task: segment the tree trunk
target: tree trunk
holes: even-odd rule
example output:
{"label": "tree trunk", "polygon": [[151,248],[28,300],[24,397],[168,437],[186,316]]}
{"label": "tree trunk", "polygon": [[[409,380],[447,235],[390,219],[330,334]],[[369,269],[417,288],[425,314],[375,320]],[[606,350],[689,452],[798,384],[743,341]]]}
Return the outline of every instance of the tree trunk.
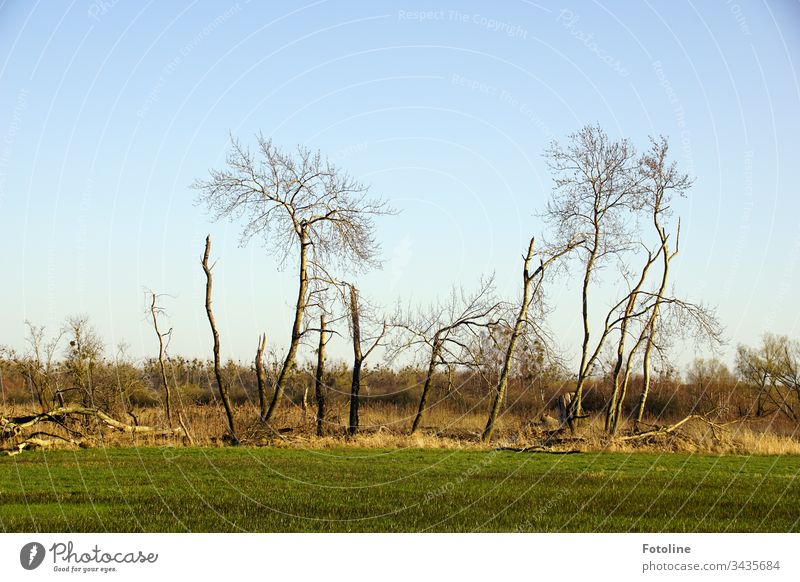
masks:
{"label": "tree trunk", "polygon": [[361,371],[363,360],[361,345],[360,322],[360,318],[358,302],[358,290],[352,285],[350,285],[350,305],[354,359],[352,375],[350,402],[349,424],[348,433],[353,436],[358,432],[359,424],[359,399]]}
{"label": "tree trunk", "polygon": [[159,361],[161,381],[165,392],[165,410],[168,423],[171,428],[172,426],[171,403],[171,393],[167,378],[164,360],[164,347],[163,336],[158,328],[156,301],[156,294],[152,292],[152,299],[150,309],[153,320],[154,327],[159,343],[159,353],[158,357]]}
{"label": "tree trunk", "polygon": [[216,327],[212,309],[212,277],[211,268],[208,263],[211,247],[211,242],[210,235],[206,236],[205,249],[202,263],[207,280],[206,287],[205,306],[213,337],[214,373],[219,392],[226,414],[229,433],[233,443],[238,443],[235,431],[233,414],[228,394],[227,388],[223,381],[220,368],[220,344],[219,335]]}
{"label": "tree trunk", "polygon": [[594,236],[592,250],[586,264],[582,288],[582,320],[584,333],[579,373],[575,391],[570,404],[568,423],[570,430],[574,432],[574,424],[576,419],[582,416],[582,393],[588,376],[591,363],[589,355],[590,329],[588,307],[589,288],[600,238],[600,230],[597,221],[595,220]]}
{"label": "tree trunk", "polygon": [[523,280],[523,295],[522,302],[509,342],[496,388],[494,401],[484,430],[482,434],[482,440],[487,443],[491,439],[499,412],[501,408],[507,387],[509,374],[513,357],[519,337],[522,333],[527,320],[527,315],[532,298],[531,289],[531,283],[535,275],[541,271],[541,266],[533,276],[529,272],[529,267],[534,251],[534,239],[531,239],[528,251],[524,261]]}
{"label": "tree trunk", "polygon": [[641,394],[638,400],[635,415],[635,426],[637,429],[642,420],[649,392],[650,384],[650,361],[653,344],[652,338],[655,332],[655,321],[653,318],[648,327],[649,330],[643,358],[643,378]]}
{"label": "tree trunk", "polygon": [[643,385],[635,415],[635,422],[636,428],[641,423],[650,387],[650,362],[652,350],[655,342],[657,320],[659,316],[660,302],[663,298],[667,285],[670,261],[677,255],[680,235],[680,221],[678,225],[678,232],[675,251],[670,253],[665,229],[659,225],[656,212],[654,218],[654,223],[662,242],[661,248],[663,264],[662,280],[655,300],[656,302],[648,326],[648,332],[643,360]]}
{"label": "tree trunk", "polygon": [[434,337],[432,351],[426,377],[419,404],[417,413],[412,424],[411,435],[417,431],[422,420],[422,417],[426,407],[429,392],[435,371],[436,364],[441,348],[441,343],[438,337]]}
{"label": "tree trunk", "polygon": [[263,355],[266,343],[266,334],[262,334],[259,338],[255,359],[255,366],[257,381],[259,401],[260,417],[263,421],[266,417],[267,407],[266,382],[265,382],[263,362]]}
{"label": "tree trunk", "polygon": [[294,367],[302,332],[302,324],[307,301],[308,280],[307,253],[311,244],[308,238],[308,226],[304,223],[300,228],[300,251],[299,284],[295,315],[289,349],[277,380],[273,397],[266,415],[263,421],[270,422],[285,391],[285,387],[291,372]]}
{"label": "tree trunk", "polygon": [[316,432],[317,436],[324,436],[325,407],[325,387],[323,381],[325,362],[325,347],[326,341],[325,337],[326,329],[325,315],[320,315],[320,326],[319,339],[315,377],[315,396],[317,405],[316,424]]}
{"label": "tree trunk", "polygon": [[635,286],[630,292],[628,298],[620,325],[620,336],[617,348],[617,358],[612,377],[612,393],[606,411],[605,428],[606,432],[613,434],[616,430],[629,379],[631,362],[634,355],[642,341],[642,333],[634,347],[630,352],[627,359],[624,379],[620,383],[620,378],[623,362],[628,328],[640,291],[646,280],[650,268],[657,258],[648,251],[648,258],[642,269],[639,280]]}

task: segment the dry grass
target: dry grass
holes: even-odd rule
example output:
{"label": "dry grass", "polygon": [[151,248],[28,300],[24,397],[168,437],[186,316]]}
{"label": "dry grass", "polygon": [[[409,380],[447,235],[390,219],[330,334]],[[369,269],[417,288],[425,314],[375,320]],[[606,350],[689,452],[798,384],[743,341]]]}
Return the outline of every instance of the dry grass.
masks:
{"label": "dry grass", "polygon": [[[362,408],[360,433],[354,437],[346,436],[347,408],[336,404],[330,409],[326,424],[326,436],[316,437],[313,410],[304,412],[297,406],[288,405],[277,414],[272,426],[280,427],[276,432],[260,423],[255,407],[246,404],[236,410],[237,431],[243,445],[310,448],[401,448],[480,449],[545,447],[554,451],[576,450],[583,452],[678,452],[724,454],[800,455],[800,430],[796,427],[779,426],[769,422],[752,423],[738,422],[714,427],[701,421],[690,421],[673,435],[658,435],[634,441],[613,440],[603,431],[603,417],[593,416],[583,422],[574,434],[549,432],[513,412],[501,416],[492,444],[480,442],[480,435],[485,423],[485,411],[476,410],[465,413],[438,405],[426,415],[422,429],[412,436],[409,432],[415,409],[387,403],[372,403]],[[183,405],[180,412],[196,446],[225,446],[220,436],[225,433],[224,417],[220,407],[209,405]],[[102,429],[93,443],[99,446],[146,446],[183,445],[182,441],[169,438],[128,434]],[[139,425],[164,426],[161,409],[147,408],[135,411]],[[622,422],[618,435],[632,435],[632,427]],[[30,410],[5,411],[5,415],[30,413]],[[132,422],[132,417],[116,414],[121,421]]]}

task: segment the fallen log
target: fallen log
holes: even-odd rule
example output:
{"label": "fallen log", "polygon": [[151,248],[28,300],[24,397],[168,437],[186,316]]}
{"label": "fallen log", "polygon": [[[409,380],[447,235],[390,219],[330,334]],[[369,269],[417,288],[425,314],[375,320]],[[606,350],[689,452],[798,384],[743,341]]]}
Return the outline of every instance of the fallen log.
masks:
{"label": "fallen log", "polygon": [[59,407],[49,411],[32,415],[8,418],[0,417],[0,428],[5,438],[9,438],[6,434],[17,436],[21,434],[21,430],[41,422],[51,422],[63,426],[68,417],[75,416],[94,417],[106,425],[116,430],[133,434],[145,434],[157,436],[186,436],[186,432],[183,427],[167,429],[145,426],[137,426],[126,424],[115,419],[99,409],[84,407]]}
{"label": "fallen log", "polygon": [[718,424],[711,421],[704,415],[692,414],[671,425],[665,426],[658,426],[653,429],[629,435],[617,437],[617,441],[627,442],[645,439],[656,436],[662,436],[674,434],[684,425],[691,420],[698,420],[706,424],[711,428],[715,438],[718,438],[716,431],[723,428],[723,425]]}

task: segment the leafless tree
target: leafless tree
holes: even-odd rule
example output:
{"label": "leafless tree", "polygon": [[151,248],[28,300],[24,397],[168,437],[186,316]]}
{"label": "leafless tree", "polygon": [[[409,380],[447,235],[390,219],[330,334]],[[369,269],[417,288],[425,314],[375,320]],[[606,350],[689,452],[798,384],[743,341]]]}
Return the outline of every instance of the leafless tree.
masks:
{"label": "leafless tree", "polygon": [[452,373],[452,366],[464,363],[469,341],[479,331],[497,323],[498,312],[501,305],[494,297],[494,281],[492,277],[482,281],[477,291],[471,294],[466,293],[463,288],[453,288],[447,301],[438,303],[425,310],[403,313],[399,309],[392,321],[392,326],[401,331],[393,351],[397,353],[409,347],[423,347],[426,358],[426,372],[417,412],[412,424],[411,433],[413,434],[419,429],[426,409],[437,366],[448,366],[448,371]]}
{"label": "leafless tree", "polygon": [[206,277],[205,307],[210,326],[212,331],[213,341],[214,371],[216,381],[219,393],[226,413],[228,429],[230,438],[233,443],[238,443],[238,439],[236,435],[232,408],[229,397],[227,387],[222,377],[220,366],[220,340],[212,309],[212,270],[215,264],[209,265],[209,258],[211,250],[211,238],[209,234],[205,241],[205,248],[202,260],[202,264]]}
{"label": "leafless tree", "polygon": [[170,427],[172,427],[172,415],[171,390],[167,378],[165,360],[165,355],[166,349],[172,334],[172,328],[163,333],[159,328],[158,317],[164,315],[164,309],[157,304],[159,296],[154,291],[149,291],[150,299],[149,312],[158,341],[159,345],[159,352],[158,356],[160,376],[165,395],[165,409],[167,421]]}
{"label": "leafless tree", "polygon": [[645,348],[642,364],[643,378],[642,389],[634,415],[637,426],[641,423],[649,392],[651,380],[651,363],[652,353],[656,343],[660,310],[660,303],[664,296],[667,288],[670,262],[676,257],[679,251],[680,229],[680,220],[676,229],[674,251],[670,247],[670,235],[664,222],[671,214],[671,203],[674,195],[683,196],[692,185],[692,181],[688,175],[679,172],[675,162],[669,163],[667,159],[668,151],[668,141],[663,137],[658,140],[651,140],[651,149],[641,158],[640,171],[643,177],[644,202],[651,215],[653,226],[660,242],[659,252],[662,259],[662,273],[653,308],[646,324],[643,337]]}
{"label": "leafless tree", "polygon": [[785,336],[767,334],[763,336],[761,347],[753,348],[740,345],[737,350],[736,367],[739,377],[756,391],[757,409],[761,415],[778,412],[795,422],[800,421],[800,342],[791,340]]}
{"label": "leafless tree", "polygon": [[266,416],[267,406],[266,383],[265,378],[265,373],[263,361],[263,356],[266,345],[266,334],[260,334],[254,364],[256,373],[259,402],[260,417],[263,418]]}
{"label": "leafless tree", "polygon": [[381,343],[389,326],[385,320],[378,331],[369,337],[362,337],[362,311],[360,303],[358,289],[352,284],[346,284],[348,289],[347,306],[350,316],[350,329],[353,346],[354,358],[351,380],[351,389],[348,433],[351,437],[358,432],[360,424],[359,417],[361,377],[364,362]]}
{"label": "leafless tree", "polygon": [[12,364],[14,369],[24,378],[42,411],[47,410],[57,405],[63,406],[63,392],[58,388],[57,367],[55,356],[64,333],[63,331],[50,339],[46,339],[46,331],[44,326],[37,326],[26,320],[27,335],[26,340],[29,349],[21,355],[11,348],[0,348],[0,356],[7,358]]}
{"label": "leafless tree", "polygon": [[199,200],[206,204],[215,217],[244,218],[243,244],[255,235],[264,236],[270,250],[283,260],[298,252],[298,290],[289,348],[276,382],[272,400],[263,420],[269,422],[282,398],[289,377],[294,366],[302,335],[304,317],[311,284],[320,273],[325,272],[334,264],[345,269],[363,270],[377,264],[378,245],[374,238],[374,216],[393,213],[384,201],[369,197],[367,188],[322,157],[320,153],[299,146],[294,154],[283,151],[259,134],[257,153],[253,153],[233,138],[224,169],[211,171],[209,180],[195,182],[194,187],[200,191]]}
{"label": "leafless tree", "polygon": [[317,436],[323,436],[324,432],[326,393],[326,387],[324,383],[325,361],[325,348],[330,336],[326,328],[326,319],[324,313],[320,315],[319,340],[317,351],[317,360],[315,372],[315,397],[317,408],[315,420],[316,424],[316,432]]}
{"label": "leafless tree", "polygon": [[[619,335],[611,380],[612,384],[612,391],[606,410],[605,427],[606,431],[612,433],[616,431],[630,376],[632,360],[645,336],[640,333],[640,339],[628,353],[626,358],[626,343],[632,326],[635,322],[634,317],[643,313],[635,313],[640,293],[647,279],[648,272],[658,257],[648,250],[639,278],[622,302],[624,306],[621,313],[615,322],[619,327],[618,331]],[[607,324],[606,332],[613,328]],[[652,309],[657,309],[657,304]]]}
{"label": "leafless tree", "polygon": [[529,324],[529,313],[532,301],[538,296],[544,277],[545,269],[552,263],[578,246],[583,244],[583,240],[579,238],[569,240],[558,250],[543,258],[535,269],[531,271],[531,265],[534,255],[534,238],[531,238],[527,252],[523,258],[522,289],[523,293],[519,309],[508,342],[502,366],[495,390],[494,400],[482,436],[483,441],[490,441],[495,427],[498,415],[504,399],[508,383],[508,378],[517,344]]}
{"label": "leafless tree", "polygon": [[47,339],[44,326],[37,326],[26,320],[27,334],[25,340],[28,345],[28,349],[20,355],[16,350],[6,347],[0,348],[0,357],[7,358],[16,372],[24,379],[43,412],[55,406],[57,400],[63,406],[63,393],[58,389],[57,366],[55,355],[64,332],[61,332],[49,340]]}
{"label": "leafless tree", "polygon": [[599,353],[609,334],[603,334],[592,350],[590,322],[591,284],[599,268],[632,247],[629,222],[630,213],[640,206],[641,178],[637,170],[635,148],[626,140],[612,141],[599,126],[587,126],[571,136],[565,148],[555,141],[546,153],[549,167],[554,175],[555,189],[544,215],[554,234],[554,245],[564,247],[568,241],[581,240],[578,248],[582,269],[581,308],[583,328],[581,346],[581,357],[574,394],[570,404],[570,418],[581,417],[583,389],[592,369],[592,353]]}
{"label": "leafless tree", "polygon": [[97,401],[94,380],[95,370],[103,355],[103,345],[102,341],[90,323],[88,316],[84,315],[68,317],[62,332],[69,338],[69,346],[67,350],[65,361],[65,367],[72,382],[73,388],[81,394],[84,406],[96,407],[107,403]]}

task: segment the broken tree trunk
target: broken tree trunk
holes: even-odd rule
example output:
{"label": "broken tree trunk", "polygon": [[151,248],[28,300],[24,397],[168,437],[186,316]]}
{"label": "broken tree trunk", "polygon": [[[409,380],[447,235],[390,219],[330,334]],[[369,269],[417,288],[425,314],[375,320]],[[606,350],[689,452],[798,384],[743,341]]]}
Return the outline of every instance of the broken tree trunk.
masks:
{"label": "broken tree trunk", "polygon": [[494,401],[484,430],[481,439],[487,442],[491,439],[505,394],[512,361],[518,340],[522,334],[527,321],[529,307],[532,299],[531,284],[535,276],[541,272],[543,264],[532,275],[529,270],[534,251],[534,239],[531,238],[527,253],[524,259],[523,280],[523,293],[522,302],[509,341],[500,375],[496,386]]}
{"label": "broken tree trunk", "polygon": [[266,341],[266,334],[262,334],[259,338],[255,359],[255,369],[256,373],[258,390],[260,413],[260,417],[262,421],[266,420],[267,408],[266,386],[264,374],[263,359],[263,353],[265,349]]}
{"label": "broken tree trunk", "polygon": [[205,249],[202,261],[203,268],[207,279],[206,285],[205,306],[213,337],[214,372],[217,385],[227,418],[228,432],[233,443],[238,443],[235,431],[233,413],[228,394],[227,387],[224,382],[221,374],[220,363],[220,344],[219,335],[216,326],[211,305],[212,303],[212,271],[213,265],[209,266],[208,262],[211,248],[211,242],[210,235],[207,235],[205,243]]}
{"label": "broken tree trunk", "polygon": [[159,342],[159,351],[158,358],[160,369],[160,376],[163,388],[165,392],[165,411],[168,424],[172,427],[171,393],[166,373],[166,369],[164,359],[165,348],[164,341],[164,336],[171,336],[171,331],[164,333],[161,332],[158,325],[158,313],[162,310],[156,305],[157,297],[156,292],[151,292],[152,298],[150,310],[153,321],[153,325]]}
{"label": "broken tree trunk", "polygon": [[317,362],[315,374],[315,396],[317,405],[316,422],[316,432],[317,436],[324,436],[325,406],[325,387],[323,381],[325,362],[326,326],[326,321],[323,313],[320,318],[319,340],[317,356]]}
{"label": "broken tree trunk", "polygon": [[418,429],[421,423],[427,404],[428,397],[433,380],[436,366],[442,346],[441,342],[438,335],[434,339],[430,360],[419,404],[417,413],[412,424],[411,434],[414,434]]}
{"label": "broken tree trunk", "polygon": [[353,284],[349,286],[350,298],[350,310],[352,329],[352,335],[354,355],[354,360],[352,374],[350,402],[349,425],[348,432],[351,436],[357,433],[359,425],[359,397],[361,372],[363,361],[363,357],[361,345],[360,316],[358,302],[358,291]]}

